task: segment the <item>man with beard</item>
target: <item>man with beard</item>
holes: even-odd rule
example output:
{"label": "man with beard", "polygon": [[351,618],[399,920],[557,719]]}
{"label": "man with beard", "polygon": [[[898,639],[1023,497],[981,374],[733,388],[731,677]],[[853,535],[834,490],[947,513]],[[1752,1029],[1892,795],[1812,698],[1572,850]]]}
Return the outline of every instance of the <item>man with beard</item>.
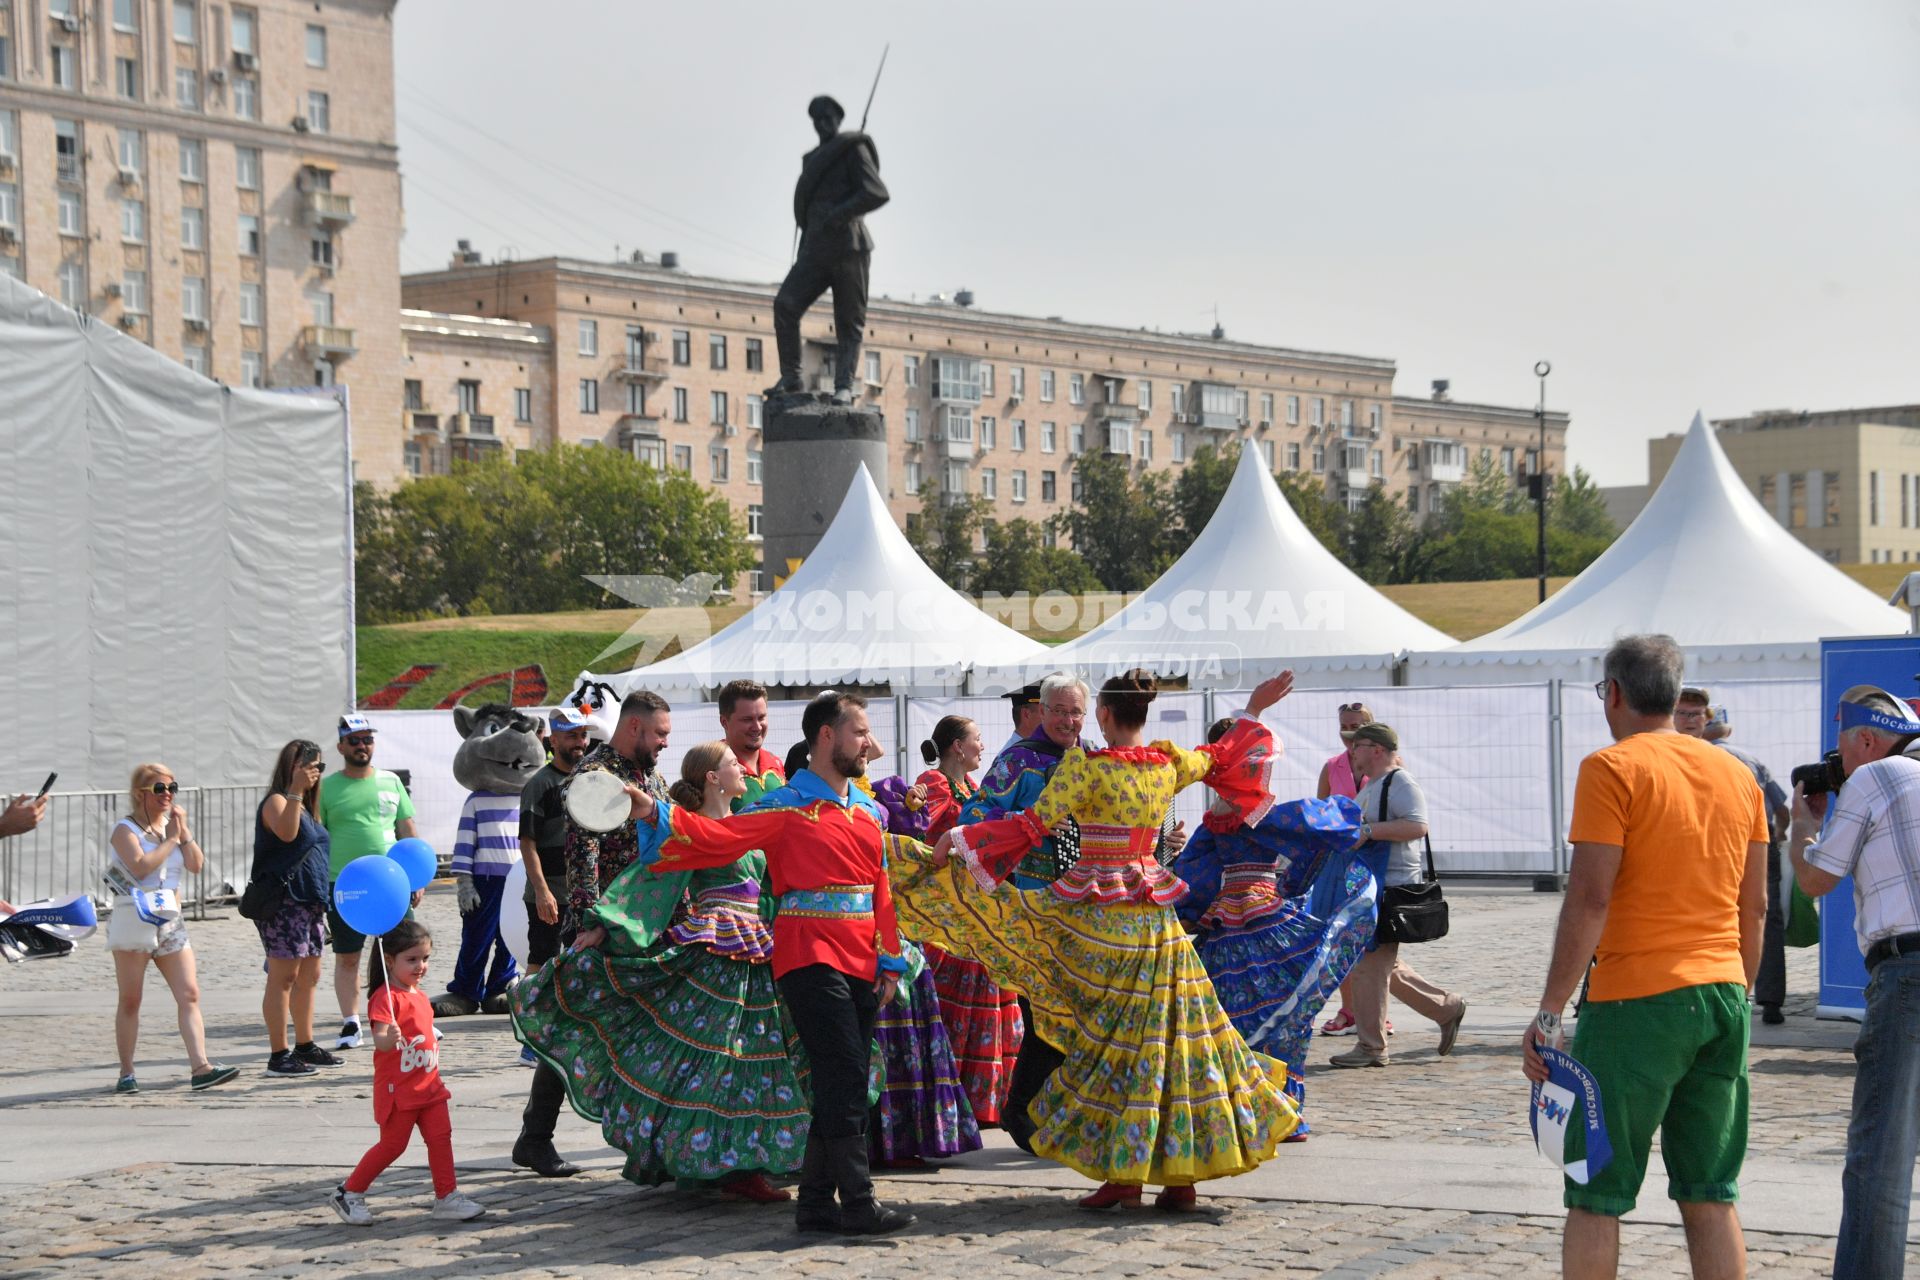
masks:
{"label": "man with beard", "polygon": [[[530,963],[542,964],[576,933],[581,912],[594,905],[610,883],[635,859],[638,847],[634,828],[628,823],[604,833],[590,832],[573,823],[564,810],[565,790],[575,776],[603,770],[663,801],[667,787],[655,765],[666,748],[671,727],[670,708],[664,699],[649,690],[637,690],[623,700],[612,739],[583,753],[587,730],[570,707],[553,713],[554,761],[531,780],[523,793],[521,839],[523,858],[530,842],[539,856],[525,859],[535,910],[530,913]],[[565,1084],[550,1067],[537,1067],[512,1154],[513,1163],[545,1177],[571,1177],[579,1168],[559,1155],[552,1140],[565,1094]],[[551,877],[564,872],[567,897],[564,915],[549,888]],[[547,843],[558,834],[562,852],[557,864],[549,858]],[[549,772],[561,773],[545,795],[534,794]],[[558,815],[545,822],[537,818],[529,842],[528,813]],[[551,952],[534,950],[549,929]],[[567,768],[560,768],[564,756],[572,759]],[[532,890],[538,873],[540,890]]]}
{"label": "man with beard", "polygon": [[882,825],[877,805],[853,783],[864,774],[872,740],[863,697],[828,690],[812,700],[802,717],[809,764],[747,811],[721,822],[664,802],[635,786],[628,787],[634,821],[653,825],[661,842],[653,871],[664,873],[725,865],[751,849],[765,850],[770,888],[777,897],[772,962],[774,977],[811,1064],[812,1109],[798,1192],[796,1225],[802,1232],[883,1233],[909,1226],[914,1217],[876,1201],[868,1164],[868,1071],[878,1007],[890,1000],[905,968],[885,863]]}

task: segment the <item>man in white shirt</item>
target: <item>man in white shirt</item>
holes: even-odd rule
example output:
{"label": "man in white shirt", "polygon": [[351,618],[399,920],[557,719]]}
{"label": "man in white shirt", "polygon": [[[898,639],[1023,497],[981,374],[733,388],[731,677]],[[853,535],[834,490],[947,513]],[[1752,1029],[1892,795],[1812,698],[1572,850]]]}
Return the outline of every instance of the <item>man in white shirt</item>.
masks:
{"label": "man in white shirt", "polygon": [[[1906,704],[1874,686],[1854,686],[1841,696],[1839,749],[1846,779],[1834,797],[1794,790],[1789,852],[1797,882],[1809,896],[1822,897],[1851,875],[1856,909],[1856,936],[1869,971],[1865,1012],[1855,1049],[1856,1070],[1843,1183],[1843,1206],[1834,1277],[1899,1276],[1903,1271],[1915,1159],[1920,1149],[1920,760],[1904,753],[1920,736],[1920,722]],[[1822,833],[1819,823],[1830,807],[1832,811]]]}

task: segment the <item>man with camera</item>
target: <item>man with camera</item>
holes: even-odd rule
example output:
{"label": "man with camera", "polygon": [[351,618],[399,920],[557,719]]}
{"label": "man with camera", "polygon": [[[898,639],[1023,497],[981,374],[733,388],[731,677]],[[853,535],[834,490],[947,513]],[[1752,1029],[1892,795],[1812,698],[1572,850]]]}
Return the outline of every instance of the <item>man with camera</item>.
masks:
{"label": "man with camera", "polygon": [[1856,1071],[1843,1182],[1843,1210],[1833,1275],[1838,1278],[1898,1276],[1903,1272],[1915,1158],[1920,1146],[1920,762],[1912,754],[1920,725],[1911,709],[1885,690],[1865,685],[1848,689],[1838,704],[1839,748],[1816,765],[1795,768],[1789,854],[1798,883],[1809,896],[1823,897],[1850,875],[1853,879],[1856,936],[1869,972],[1864,1016],[1855,1048]]}
{"label": "man with camera", "polygon": [[[1563,1273],[1570,1277],[1614,1277],[1619,1271],[1619,1219],[1636,1206],[1656,1129],[1661,1133],[1669,1196],[1679,1204],[1694,1277],[1745,1275],[1746,1252],[1735,1203],[1747,1143],[1749,991],[1760,961],[1768,831],[1761,793],[1748,770],[1730,755],[1674,729],[1684,655],[1667,635],[1624,637],[1608,650],[1597,689],[1614,742],[1581,761],[1570,825],[1573,856],[1539,1015],[1523,1035],[1524,1072],[1538,1084],[1550,1073],[1537,1047],[1560,1041],[1562,1012],[1592,959],[1592,976],[1571,1052],[1597,1083],[1612,1159],[1582,1184],[1567,1178]],[[1582,1159],[1585,1143],[1569,1142],[1568,1159]]]}

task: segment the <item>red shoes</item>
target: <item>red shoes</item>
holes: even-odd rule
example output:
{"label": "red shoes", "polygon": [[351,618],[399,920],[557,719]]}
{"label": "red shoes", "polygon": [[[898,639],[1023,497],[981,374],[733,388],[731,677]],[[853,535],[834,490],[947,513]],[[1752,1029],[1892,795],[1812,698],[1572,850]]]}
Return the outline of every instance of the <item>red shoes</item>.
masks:
{"label": "red shoes", "polygon": [[1101,1210],[1118,1207],[1123,1208],[1138,1207],[1141,1197],[1141,1187],[1137,1184],[1125,1184],[1106,1182],[1095,1192],[1078,1200],[1079,1207],[1090,1210]]}
{"label": "red shoes", "polygon": [[1192,1184],[1180,1186],[1167,1186],[1157,1195],[1155,1203],[1157,1208],[1163,1211],[1178,1212],[1189,1212],[1197,1209],[1197,1194]]}
{"label": "red shoes", "polygon": [[738,1174],[723,1182],[720,1189],[727,1194],[758,1203],[777,1203],[792,1199],[790,1192],[772,1186],[761,1172]]}

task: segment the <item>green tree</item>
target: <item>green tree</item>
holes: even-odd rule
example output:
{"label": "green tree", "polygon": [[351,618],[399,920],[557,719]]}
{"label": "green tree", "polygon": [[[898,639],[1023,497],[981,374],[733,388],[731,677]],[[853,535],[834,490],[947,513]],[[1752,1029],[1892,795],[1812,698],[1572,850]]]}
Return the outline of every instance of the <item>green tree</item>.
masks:
{"label": "green tree", "polygon": [[1106,589],[1083,558],[1069,549],[1045,546],[1044,526],[1021,517],[1002,524],[989,524],[986,550],[981,557],[972,585],[979,592],[1011,596],[1022,593],[1033,597],[1048,591],[1060,591],[1078,595]]}
{"label": "green tree", "polygon": [[1321,478],[1314,474],[1290,471],[1283,471],[1275,475],[1275,480],[1294,512],[1322,544],[1337,556],[1345,557],[1348,549],[1347,530],[1348,514],[1343,505],[1331,499]]}
{"label": "green tree", "polygon": [[1215,513],[1235,473],[1236,463],[1227,452],[1210,444],[1199,447],[1188,459],[1173,486],[1172,501],[1178,524],[1182,548],[1191,544]]}
{"label": "green tree", "polygon": [[1053,519],[1069,536],[1075,553],[1084,558],[1095,576],[1110,589],[1129,592],[1145,587],[1172,562],[1178,542],[1171,480],[1164,471],[1148,471],[1135,480],[1129,458],[1123,455],[1088,452],[1073,460],[1081,495],[1071,508]]}
{"label": "green tree", "polygon": [[907,519],[906,538],[916,552],[941,579],[959,590],[966,591],[979,554],[976,549],[992,503],[977,495],[942,495],[935,480],[929,478],[923,482],[917,494],[922,509]]}
{"label": "green tree", "polygon": [[1427,544],[1413,518],[1400,501],[1377,482],[1371,486],[1359,508],[1346,517],[1346,563],[1367,582],[1377,584],[1396,583],[1417,580]]}
{"label": "green tree", "polygon": [[1584,468],[1576,466],[1571,475],[1560,477],[1549,506],[1549,521],[1553,527],[1578,536],[1601,539],[1608,543],[1618,536],[1619,531],[1605,504],[1601,491]]}

